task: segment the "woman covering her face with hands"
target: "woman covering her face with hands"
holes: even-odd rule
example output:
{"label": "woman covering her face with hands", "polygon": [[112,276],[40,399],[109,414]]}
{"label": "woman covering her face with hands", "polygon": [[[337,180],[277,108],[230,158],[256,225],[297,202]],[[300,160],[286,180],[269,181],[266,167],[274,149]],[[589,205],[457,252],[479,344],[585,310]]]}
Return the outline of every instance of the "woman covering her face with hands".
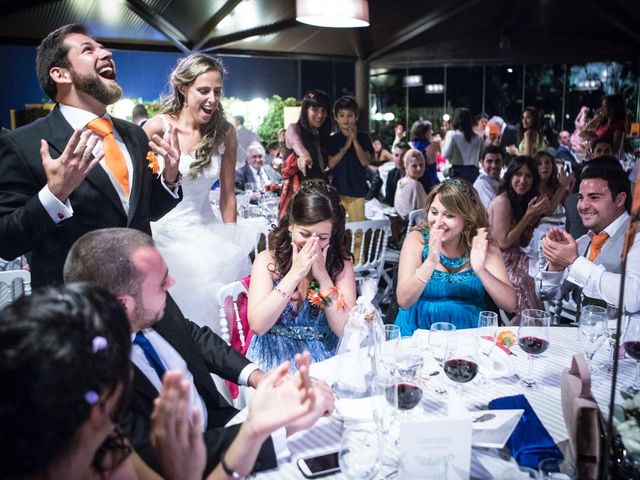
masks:
{"label": "woman covering her face with hands", "polygon": [[270,249],[260,253],[254,261],[249,292],[248,317],[251,328],[255,333],[246,356],[261,368],[268,370],[293,357],[297,353],[308,350],[312,361],[321,361],[335,354],[338,341],[356,297],[354,272],[345,234],[345,212],[335,189],[322,180],[317,179],[304,182],[289,204],[287,212],[269,238]]}
{"label": "woman covering her face with hands", "polygon": [[487,227],[487,214],[474,188],[466,180],[454,179],[445,181],[433,189],[426,201],[426,221],[408,235],[404,242],[400,257],[397,293],[398,302],[401,308],[395,323],[400,326],[402,335],[412,335],[416,329],[429,329],[433,322],[451,322],[458,328],[469,328],[477,326],[479,312],[486,309],[486,298],[487,293],[499,307],[510,312],[515,309],[515,292],[509,280],[498,248],[489,237]]}

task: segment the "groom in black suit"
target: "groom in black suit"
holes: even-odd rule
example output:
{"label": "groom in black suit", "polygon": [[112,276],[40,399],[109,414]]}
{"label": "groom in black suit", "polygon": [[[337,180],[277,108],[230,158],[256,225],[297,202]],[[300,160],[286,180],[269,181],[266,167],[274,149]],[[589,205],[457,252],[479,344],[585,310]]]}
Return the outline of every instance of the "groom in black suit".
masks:
{"label": "groom in black suit", "polygon": [[[37,60],[38,77],[43,89],[58,104],[48,116],[22,128],[0,137],[0,258],[11,259],[31,251],[30,268],[34,287],[62,282],[62,267],[67,253],[75,240],[86,232],[103,227],[128,227],[150,233],[149,221],[159,219],[181,200],[180,177],[178,170],[179,151],[175,134],[149,142],[141,128],[129,122],[110,117],[106,112],[106,106],[118,100],[121,94],[111,53],[86,34],[86,30],[81,25],[67,25],[49,34],[38,47]],[[162,176],[154,175],[146,158],[150,145],[166,159]],[[97,118],[108,129],[96,134],[91,128]]]}
{"label": "groom in black suit", "polygon": [[[117,296],[127,311],[133,337],[132,358],[134,370],[127,420],[121,426],[139,455],[156,470],[159,466],[150,441],[151,416],[154,400],[160,392],[162,371],[180,368],[191,389],[191,404],[203,412],[203,435],[207,451],[207,473],[213,469],[238,432],[239,426],[225,427],[226,423],[238,413],[219,393],[211,377],[210,372],[233,382],[256,387],[265,374],[207,327],[200,327],[185,319],[178,307],[166,291],[175,283],[161,255],[150,236],[132,229],[113,228],[93,231],[81,237],[71,248],[64,267],[64,282],[89,281],[106,289]],[[287,453],[285,435],[310,427],[321,416],[333,410],[333,396],[330,388],[325,382],[313,382],[316,404],[312,412],[286,426],[286,430],[274,435],[263,444],[255,466],[256,471],[277,467],[277,458]],[[138,339],[141,333],[152,346],[156,357],[150,358]]]}

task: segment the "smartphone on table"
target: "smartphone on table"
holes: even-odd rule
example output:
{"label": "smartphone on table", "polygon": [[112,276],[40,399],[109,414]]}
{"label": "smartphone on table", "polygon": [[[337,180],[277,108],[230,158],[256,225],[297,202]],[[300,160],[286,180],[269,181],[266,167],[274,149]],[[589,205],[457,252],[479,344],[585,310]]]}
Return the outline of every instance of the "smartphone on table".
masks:
{"label": "smartphone on table", "polygon": [[338,452],[330,452],[310,457],[299,458],[297,462],[298,467],[302,473],[306,478],[313,479],[323,477],[340,471],[338,459]]}

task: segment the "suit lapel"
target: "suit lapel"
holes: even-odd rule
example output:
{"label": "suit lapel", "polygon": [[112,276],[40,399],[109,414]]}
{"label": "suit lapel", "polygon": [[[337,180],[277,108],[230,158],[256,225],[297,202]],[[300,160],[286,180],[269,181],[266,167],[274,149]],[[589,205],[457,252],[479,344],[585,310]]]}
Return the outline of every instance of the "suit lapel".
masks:
{"label": "suit lapel", "polygon": [[140,198],[142,191],[142,180],[145,156],[138,142],[135,141],[131,128],[125,123],[115,118],[112,118],[113,123],[124,142],[128,151],[133,165],[132,180],[132,187],[130,191],[128,224],[130,225],[132,220],[135,216],[137,208],[140,203]]}
{"label": "suit lapel", "polygon": [[[61,113],[57,105],[48,117],[47,116],[50,130],[50,134],[47,140],[51,150],[55,151],[59,156],[63,152],[74,130]],[[118,195],[106,171],[100,166],[96,166],[87,175],[86,180],[105,196],[122,214],[126,216]]]}

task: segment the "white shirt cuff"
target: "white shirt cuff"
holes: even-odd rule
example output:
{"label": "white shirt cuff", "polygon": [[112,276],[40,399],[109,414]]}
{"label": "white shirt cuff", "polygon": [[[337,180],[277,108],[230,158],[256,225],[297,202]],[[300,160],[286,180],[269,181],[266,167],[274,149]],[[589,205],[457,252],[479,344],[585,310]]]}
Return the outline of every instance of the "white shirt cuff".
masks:
{"label": "white shirt cuff", "polygon": [[57,224],[68,218],[73,217],[73,209],[68,198],[64,204],[56,197],[52,194],[47,185],[46,185],[38,192],[38,197],[41,203],[55,224]]}
{"label": "white shirt cuff", "polygon": [[282,427],[275,431],[271,434],[271,438],[273,443],[274,449],[278,463],[281,463],[286,460],[291,456],[291,452],[288,448],[286,430],[284,427]]}
{"label": "white shirt cuff", "polygon": [[178,199],[179,197],[178,191],[180,187],[176,186],[174,189],[170,189],[166,184],[163,177],[161,175],[161,183],[165,190],[171,194],[174,199]]}
{"label": "white shirt cuff", "polygon": [[579,287],[584,288],[597,266],[583,256],[579,256],[569,268],[568,280]]}
{"label": "white shirt cuff", "polygon": [[248,380],[250,376],[254,371],[258,369],[258,368],[259,367],[252,363],[251,363],[246,366],[243,369],[240,373],[238,380],[238,384],[248,386]]}

